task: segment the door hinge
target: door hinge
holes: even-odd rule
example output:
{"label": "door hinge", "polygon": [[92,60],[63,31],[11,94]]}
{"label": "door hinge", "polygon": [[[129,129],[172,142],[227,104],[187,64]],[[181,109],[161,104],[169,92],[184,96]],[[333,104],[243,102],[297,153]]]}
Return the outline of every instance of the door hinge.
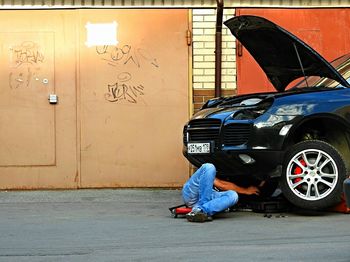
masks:
{"label": "door hinge", "polygon": [[192,42],[192,32],[189,30],[187,30],[186,35],[187,45],[190,46],[191,46]]}

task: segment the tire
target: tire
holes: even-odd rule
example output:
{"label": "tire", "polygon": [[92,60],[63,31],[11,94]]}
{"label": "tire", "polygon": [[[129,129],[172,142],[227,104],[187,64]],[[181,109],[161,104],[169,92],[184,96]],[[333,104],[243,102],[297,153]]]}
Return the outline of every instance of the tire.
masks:
{"label": "tire", "polygon": [[321,210],[335,205],[341,201],[342,187],[343,182],[346,177],[347,173],[345,162],[337,149],[330,144],[323,141],[315,140],[309,140],[298,143],[292,146],[286,154],[284,161],[283,171],[281,179],[281,188],[284,195],[292,204],[305,209]]}

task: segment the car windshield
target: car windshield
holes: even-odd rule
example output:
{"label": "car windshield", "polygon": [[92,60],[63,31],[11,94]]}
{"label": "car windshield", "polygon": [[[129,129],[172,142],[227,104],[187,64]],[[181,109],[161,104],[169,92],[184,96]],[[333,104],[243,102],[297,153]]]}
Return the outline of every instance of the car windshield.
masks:
{"label": "car windshield", "polygon": [[[334,88],[340,88],[345,87],[338,82],[332,79],[324,77],[314,76],[310,76],[308,77],[291,88],[296,89],[311,87]],[[349,84],[350,82],[350,54],[348,54],[338,58],[332,62],[331,63],[332,66],[337,69],[338,72],[342,75],[344,79],[346,79]]]}

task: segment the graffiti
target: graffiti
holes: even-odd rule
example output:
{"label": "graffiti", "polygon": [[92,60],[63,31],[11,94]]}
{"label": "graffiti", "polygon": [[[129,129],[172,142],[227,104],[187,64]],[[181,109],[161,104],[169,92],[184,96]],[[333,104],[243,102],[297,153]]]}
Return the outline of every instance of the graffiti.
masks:
{"label": "graffiti", "polygon": [[106,60],[110,66],[115,66],[118,64],[126,65],[131,63],[139,68],[143,65],[142,64],[146,63],[158,68],[159,66],[157,60],[150,55],[145,49],[141,48],[134,48],[129,45],[125,45],[120,48],[113,46],[106,45],[102,47],[96,47],[96,53],[102,57],[102,59]]}
{"label": "graffiti", "polygon": [[10,72],[9,77],[9,84],[11,89],[15,88],[24,87],[28,87],[33,77],[33,74],[30,68],[28,66],[27,68],[19,69],[16,70],[16,72]]}
{"label": "graffiti", "polygon": [[20,44],[20,45],[12,47],[11,49],[12,53],[12,59],[15,66],[16,67],[18,67],[24,64],[36,64],[41,63],[44,61],[44,57],[43,53],[39,51],[39,45],[33,42],[29,41],[25,41]]}
{"label": "graffiti", "polygon": [[107,84],[107,91],[104,95],[105,99],[110,102],[119,102],[123,101],[129,103],[136,104],[140,98],[140,97],[144,95],[145,86],[141,83],[134,84],[132,80],[133,67],[137,70],[144,68],[146,66],[157,69],[159,66],[157,59],[152,56],[146,49],[126,44],[118,47],[106,45],[96,47],[96,55],[108,65],[113,67],[120,72],[119,69],[124,66],[128,66],[128,72],[125,72],[117,74],[117,80],[111,84]]}
{"label": "graffiti", "polygon": [[40,47],[37,43],[30,41],[25,41],[20,44],[10,47],[10,54],[12,66],[9,73],[9,85],[11,89],[15,89],[25,87],[29,87],[32,81],[39,81],[38,75],[40,71],[40,66],[44,61],[44,54],[40,51]]}
{"label": "graffiti", "polygon": [[129,81],[132,80],[131,74],[127,72],[122,72],[124,73],[120,73],[117,77],[117,81],[116,82],[112,84],[108,84],[108,91],[105,95],[105,99],[110,102],[113,102],[126,101],[130,103],[137,103],[137,99],[140,95],[144,95],[144,87],[142,84],[136,85],[133,84]]}

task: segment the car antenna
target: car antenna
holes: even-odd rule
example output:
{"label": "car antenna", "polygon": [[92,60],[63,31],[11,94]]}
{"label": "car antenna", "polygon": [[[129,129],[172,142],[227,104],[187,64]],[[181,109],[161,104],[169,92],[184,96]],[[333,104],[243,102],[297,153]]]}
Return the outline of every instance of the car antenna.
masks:
{"label": "car antenna", "polygon": [[307,80],[307,78],[305,74],[304,68],[302,62],[297,48],[295,42],[293,42],[294,50],[295,48],[296,53],[300,66],[301,69],[306,83],[307,87],[309,87]]}

